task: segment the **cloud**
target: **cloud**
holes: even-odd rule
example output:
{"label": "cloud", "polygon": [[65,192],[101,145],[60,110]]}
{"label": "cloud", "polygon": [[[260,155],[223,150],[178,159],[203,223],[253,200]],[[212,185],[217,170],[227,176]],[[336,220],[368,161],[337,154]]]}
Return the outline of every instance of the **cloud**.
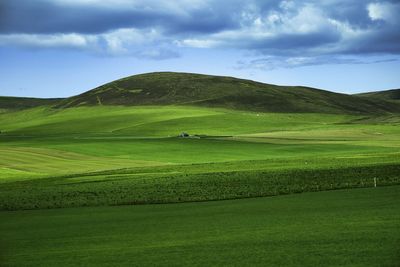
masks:
{"label": "cloud", "polygon": [[134,48],[141,45],[147,45],[156,41],[158,42],[162,39],[159,33],[156,29],[145,30],[131,29],[119,29],[117,30],[98,35],[94,35],[97,40],[97,43],[103,44],[102,49],[110,54],[116,55],[120,55],[129,54],[131,48]]}
{"label": "cloud", "polygon": [[97,54],[104,54],[114,56],[127,55],[155,59],[165,59],[179,57],[179,48],[186,47],[197,49],[232,49],[250,52],[255,59],[278,58],[288,67],[312,64],[326,60],[339,64],[348,56],[400,55],[400,4],[398,0],[377,1],[369,0],[308,0],[302,1],[280,0],[178,0],[172,1],[160,0],[4,0],[0,2],[0,45],[5,46],[31,47],[47,49],[65,48],[76,49]]}
{"label": "cloud", "polygon": [[180,54],[175,51],[169,49],[163,48],[159,48],[161,49],[145,49],[137,52],[136,56],[140,58],[158,60],[162,60],[166,59],[179,58],[180,56]]}
{"label": "cloud", "polygon": [[393,23],[392,25],[375,23],[376,16],[368,25],[351,24],[348,20],[334,16],[329,16],[329,10],[323,7],[312,3],[308,3],[295,6],[294,2],[282,1],[279,9],[273,9],[263,14],[259,13],[252,16],[246,15],[247,21],[240,29],[227,30],[216,33],[183,40],[179,44],[195,47],[235,47],[256,50],[262,54],[285,54],[289,55],[300,54],[309,56],[314,54],[369,53],[384,53],[386,47],[389,53],[397,53],[400,48],[399,28],[400,24],[393,14],[400,10],[400,4],[387,3],[368,5],[364,6],[365,10],[379,9],[379,16],[384,16]]}
{"label": "cloud", "polygon": [[210,5],[209,1],[191,0],[158,1],[154,0],[106,0],[102,1],[97,0],[1,0],[0,5],[1,14],[0,33],[29,33],[33,34],[76,33],[94,34],[114,30],[120,28],[134,28],[141,29],[146,28],[163,27],[166,31],[193,32],[211,32],[231,27],[234,23],[230,8],[223,8],[223,5]]}
{"label": "cloud", "polygon": [[271,70],[279,68],[295,68],[299,67],[319,65],[338,64],[371,64],[389,62],[399,61],[399,58],[387,58],[383,59],[369,58],[364,58],[344,56],[334,57],[330,56],[308,57],[303,57],[299,56],[295,57],[273,56],[266,56],[268,57],[259,58],[251,60],[239,60],[236,65],[234,69],[252,69],[267,70]]}
{"label": "cloud", "polygon": [[12,45],[30,47],[38,47],[45,48],[60,47],[79,48],[83,48],[87,47],[89,42],[91,38],[77,34],[65,34],[51,35],[29,34],[10,34],[8,35],[0,35],[0,45]]}
{"label": "cloud", "polygon": [[160,60],[180,57],[180,54],[168,48],[168,42],[160,41],[163,39],[155,29],[144,31],[133,29],[119,29],[117,30],[108,32],[101,34],[80,34],[74,33],[62,34],[16,34],[0,35],[0,46],[15,46],[24,48],[47,49],[55,49],[62,48],[88,51],[92,53],[111,56],[133,56],[141,58]]}
{"label": "cloud", "polygon": [[246,18],[241,28],[232,30],[227,30],[193,39],[185,39],[180,43],[184,45],[196,47],[236,47],[257,50],[263,53],[286,53],[293,54],[292,50],[301,48],[303,53],[310,51],[314,48],[331,43],[338,42],[341,38],[339,29],[336,25],[326,18],[324,11],[310,4],[295,8],[293,2],[283,1],[279,10],[270,10],[264,14],[260,13],[251,15],[245,14]]}
{"label": "cloud", "polygon": [[391,3],[384,2],[382,3],[375,2],[373,3],[368,4],[367,8],[369,17],[374,21],[379,20],[381,20],[391,22],[396,21],[398,14],[399,9],[398,5]]}

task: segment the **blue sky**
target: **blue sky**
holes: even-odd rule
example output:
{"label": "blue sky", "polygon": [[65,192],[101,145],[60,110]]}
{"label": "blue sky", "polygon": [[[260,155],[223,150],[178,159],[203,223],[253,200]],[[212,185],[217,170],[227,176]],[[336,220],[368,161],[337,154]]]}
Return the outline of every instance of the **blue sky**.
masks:
{"label": "blue sky", "polygon": [[1,0],[0,5],[0,95],[47,97],[65,97],[83,92],[109,81],[133,74],[157,71],[180,71],[233,76],[282,85],[303,85],[347,93],[400,88],[400,1],[346,0],[305,1],[273,0],[177,0],[173,1],[151,0]]}

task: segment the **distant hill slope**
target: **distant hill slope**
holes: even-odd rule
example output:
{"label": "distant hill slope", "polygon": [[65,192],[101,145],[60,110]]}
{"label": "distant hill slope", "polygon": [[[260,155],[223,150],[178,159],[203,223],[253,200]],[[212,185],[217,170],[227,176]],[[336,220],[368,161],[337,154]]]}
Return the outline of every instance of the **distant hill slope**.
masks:
{"label": "distant hill slope", "polygon": [[359,96],[372,99],[381,99],[391,101],[399,101],[400,103],[400,89],[391,89],[393,90],[378,91],[374,92],[370,92],[358,94],[358,96]]}
{"label": "distant hill slope", "polygon": [[40,106],[49,105],[54,105],[58,103],[61,99],[47,99],[37,98],[17,97],[0,97],[0,109],[15,110],[17,110],[29,108]]}
{"label": "distant hill slope", "polygon": [[133,75],[132,76],[111,82],[79,95],[62,100],[56,107],[64,108],[87,105],[192,105],[222,107],[236,109],[272,112],[309,112],[332,113],[400,113],[400,105],[380,99],[373,99],[352,95],[341,94],[312,88],[304,87],[277,86],[253,81],[227,77],[185,73],[163,72]]}

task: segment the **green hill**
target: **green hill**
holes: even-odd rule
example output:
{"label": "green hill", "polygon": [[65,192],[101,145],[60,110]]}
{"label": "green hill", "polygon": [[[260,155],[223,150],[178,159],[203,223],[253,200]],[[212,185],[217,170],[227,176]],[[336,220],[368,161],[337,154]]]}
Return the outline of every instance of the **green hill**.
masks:
{"label": "green hill", "polygon": [[[91,266],[108,265],[127,266],[166,265],[179,266],[204,265],[297,266],[324,265],[357,266],[373,265],[394,266],[398,256],[400,171],[400,103],[375,97],[339,94],[305,87],[284,87],[225,77],[178,73],[153,73],[128,77],[67,99],[0,98],[0,266],[11,266]],[[190,137],[177,137],[182,132],[190,133]]]}
{"label": "green hill", "polygon": [[62,100],[56,107],[63,108],[92,105],[193,105],[268,112],[304,112],[331,113],[400,113],[400,106],[382,99],[373,99],[352,95],[341,94],[312,88],[296,86],[280,86],[229,77],[214,76],[197,74],[165,72],[158,72],[131,76],[111,82],[79,95]]}
{"label": "green hill", "polygon": [[389,101],[400,101],[400,89],[391,89],[393,90],[378,91],[374,92],[370,92],[358,94],[358,96],[371,99],[381,99]]}
{"label": "green hill", "polygon": [[61,99],[46,99],[38,98],[16,97],[0,97],[0,109],[13,110],[18,110],[36,107],[38,106],[53,105],[57,104]]}

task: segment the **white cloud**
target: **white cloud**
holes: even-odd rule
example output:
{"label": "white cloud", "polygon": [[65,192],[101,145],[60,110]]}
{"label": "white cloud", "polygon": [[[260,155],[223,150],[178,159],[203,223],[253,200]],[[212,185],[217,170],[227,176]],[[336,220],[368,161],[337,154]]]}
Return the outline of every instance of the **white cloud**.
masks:
{"label": "white cloud", "polygon": [[281,6],[279,7],[285,10],[287,10],[295,8],[296,6],[295,2],[293,1],[291,1],[285,0],[281,2],[279,6]]}
{"label": "white cloud", "polygon": [[376,20],[383,20],[389,22],[395,21],[397,17],[399,14],[400,9],[400,5],[386,2],[377,3],[379,2],[375,3],[371,3],[367,5],[367,8],[368,14],[371,20],[375,21]]}
{"label": "white cloud", "polygon": [[30,47],[41,49],[56,48],[61,48],[59,47],[89,51],[93,53],[110,55],[115,56],[129,55],[143,58],[158,59],[174,58],[179,56],[177,53],[165,48],[165,44],[169,41],[163,39],[162,35],[155,29],[141,30],[129,28],[130,29],[120,29],[100,34],[78,34],[74,33],[70,34],[16,34],[0,35],[0,45],[7,46]]}
{"label": "white cloud", "polygon": [[97,35],[96,38],[104,40],[106,44],[106,50],[111,54],[117,55],[122,54],[128,54],[130,51],[129,47],[151,43],[155,40],[161,38],[160,34],[155,29],[145,30],[139,30],[129,28],[131,29],[120,29],[106,33]]}
{"label": "white cloud", "polygon": [[[370,53],[368,49],[374,51],[385,50],[388,45],[378,37],[381,32],[381,24],[371,24],[366,27],[351,23],[347,20],[331,17],[321,6],[311,3],[299,4],[294,8],[295,3],[290,1],[283,1],[278,8],[270,10],[263,14],[251,6],[243,13],[241,27],[186,39],[176,42],[181,45],[198,48],[211,48],[216,47],[245,49],[255,51],[261,55],[286,55],[287,59],[283,63],[289,66],[308,65],[311,57],[317,55],[327,55],[353,53]],[[392,22],[393,27],[397,25],[398,19],[394,14],[400,14],[400,4],[380,3],[368,4],[369,15],[376,20],[380,19]]]}
{"label": "white cloud", "polygon": [[296,9],[286,8],[286,6],[293,6],[292,2],[285,2],[283,10],[272,10],[263,16],[260,13],[257,17],[254,13],[246,12],[244,18],[247,23],[242,23],[242,27],[236,29],[223,31],[198,38],[185,39],[178,44],[185,46],[200,48],[206,48],[222,46],[225,47],[235,47],[248,48],[258,42],[272,42],[284,35],[288,36],[293,35],[304,35],[316,33],[333,32],[340,30],[337,26],[332,23],[322,10],[310,4],[304,5]]}
{"label": "white cloud", "polygon": [[322,10],[312,5],[307,5],[302,7],[296,15],[290,16],[292,14],[285,14],[283,22],[281,29],[282,30],[288,33],[298,33],[305,34],[319,31],[322,29],[330,26],[326,16]]}
{"label": "white cloud", "polygon": [[92,37],[73,33],[71,34],[57,34],[53,35],[37,34],[18,34],[0,35],[0,45],[15,45],[19,46],[42,47],[46,48],[57,47],[87,48],[91,42],[92,44],[94,40]]}
{"label": "white cloud", "polygon": [[210,48],[218,46],[219,44],[218,40],[214,40],[208,39],[210,40],[204,39],[205,40],[199,39],[185,39],[181,41],[179,40],[175,41],[175,45],[176,44],[179,46],[185,47],[202,48]]}
{"label": "white cloud", "polygon": [[[25,21],[26,25],[21,26],[20,19],[22,13],[14,13],[14,20],[9,20],[10,26],[0,36],[0,45],[45,48],[55,48],[59,47],[79,49],[93,53],[117,56],[125,55],[149,58],[165,58],[178,56],[173,51],[182,47],[189,47],[206,49],[215,48],[230,48],[254,53],[261,57],[270,56],[285,56],[284,64],[293,66],[310,64],[309,57],[331,55],[387,53],[400,54],[399,41],[400,3],[395,1],[387,2],[368,0],[357,1],[333,0],[320,1],[312,0],[299,1],[289,0],[272,1],[250,0],[246,1],[232,0],[178,0],[174,1],[160,0],[38,0],[43,6],[59,12],[48,12],[58,17],[43,17],[42,21],[31,23],[35,15]],[[36,14],[41,8],[33,9],[32,14]],[[359,12],[361,8],[368,12]],[[87,13],[87,17],[80,14]]]}

